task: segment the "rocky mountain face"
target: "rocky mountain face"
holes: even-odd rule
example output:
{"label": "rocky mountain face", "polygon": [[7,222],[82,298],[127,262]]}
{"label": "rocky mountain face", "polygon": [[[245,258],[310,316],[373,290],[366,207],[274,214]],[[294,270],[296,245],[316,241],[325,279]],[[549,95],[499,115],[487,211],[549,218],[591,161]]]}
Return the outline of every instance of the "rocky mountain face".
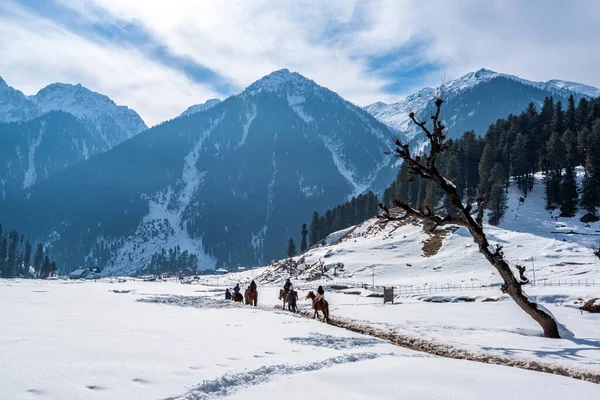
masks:
{"label": "rocky mountain face", "polygon": [[0,203],[0,219],[46,241],[64,272],[82,265],[100,265],[107,274],[131,274],[144,269],[158,256],[175,258],[183,251],[197,256],[197,268],[261,264],[284,254],[290,237],[299,237],[301,224],[309,219],[313,210],[323,210],[371,188],[384,189],[397,173],[388,152],[396,132],[333,92],[296,73],[281,69],[252,84],[244,91],[202,111],[177,118],[143,132],[108,151],[53,176]]}
{"label": "rocky mountain face", "polygon": [[414,144],[417,148],[424,143],[424,139],[411,122],[408,115],[414,111],[418,120],[427,120],[433,109],[432,101],[441,93],[444,99],[443,116],[451,137],[458,138],[466,131],[474,130],[477,135],[483,136],[491,123],[508,115],[523,112],[531,101],[540,109],[545,97],[551,96],[565,105],[570,94],[577,100],[583,97],[591,98],[600,96],[600,90],[593,87],[577,83],[558,80],[552,80],[545,82],[533,82],[511,75],[499,73],[485,69],[480,69],[448,83],[439,88],[425,88],[397,103],[389,104],[378,102],[365,107],[367,111],[386,124],[414,139]]}
{"label": "rocky mountain face", "polygon": [[91,91],[79,85],[71,85],[55,83],[41,90],[34,96],[27,97],[21,92],[9,86],[0,77],[0,139],[2,143],[0,150],[0,200],[5,198],[61,171],[67,167],[92,156],[106,151],[146,129],[146,125],[135,111],[123,106],[118,106],[106,96]]}

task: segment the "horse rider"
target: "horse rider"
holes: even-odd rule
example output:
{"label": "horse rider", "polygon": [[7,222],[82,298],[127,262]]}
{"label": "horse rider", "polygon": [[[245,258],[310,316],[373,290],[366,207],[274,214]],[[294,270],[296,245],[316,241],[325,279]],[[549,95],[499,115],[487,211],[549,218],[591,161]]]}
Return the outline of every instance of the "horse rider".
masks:
{"label": "horse rider", "polygon": [[240,294],[240,287],[238,282],[234,288],[234,293],[236,297]]}
{"label": "horse rider", "polygon": [[319,286],[317,290],[317,293],[313,304],[315,304],[322,300],[324,300],[324,294],[325,294],[324,290],[322,286]]}
{"label": "horse rider", "polygon": [[291,290],[292,286],[292,284],[289,278],[288,278],[285,283],[283,289],[283,291],[280,296],[279,299],[281,299],[283,295],[286,295]]}
{"label": "horse rider", "polygon": [[252,280],[249,287],[250,289],[250,293],[252,293],[256,291],[257,290],[257,286],[254,280]]}
{"label": "horse rider", "polygon": [[232,298],[231,291],[230,293],[229,288],[227,288],[225,294],[225,299],[227,300],[231,300]]}

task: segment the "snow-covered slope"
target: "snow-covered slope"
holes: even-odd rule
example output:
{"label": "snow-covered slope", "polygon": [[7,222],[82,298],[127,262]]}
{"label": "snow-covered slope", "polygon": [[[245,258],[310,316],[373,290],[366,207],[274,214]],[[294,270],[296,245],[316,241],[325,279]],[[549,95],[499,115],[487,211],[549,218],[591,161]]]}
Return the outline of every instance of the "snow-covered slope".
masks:
{"label": "snow-covered slope", "polygon": [[112,147],[148,128],[135,111],[125,106],[118,106],[107,96],[91,91],[80,84],[74,85],[59,83],[54,83],[42,89],[34,96],[29,97],[44,111],[59,110],[70,113],[88,124],[97,131],[101,138],[105,141],[108,148]]}
{"label": "snow-covered slope", "polygon": [[0,150],[0,200],[51,176],[78,162],[108,150],[147,128],[136,112],[124,106],[118,106],[106,96],[91,91],[79,85],[71,85],[56,83],[48,86],[35,95],[27,97],[19,91],[9,86],[0,77],[0,136],[2,143]]}
{"label": "snow-covered slope", "polygon": [[191,106],[183,112],[180,116],[184,116],[193,114],[207,110],[220,103],[221,101],[222,100],[216,98],[214,99],[210,99],[203,103]]}
{"label": "snow-covered slope", "polygon": [[15,89],[10,86],[0,77],[0,123],[6,122],[23,121],[38,117],[41,113],[41,109],[36,103],[32,101],[20,91]]}
{"label": "snow-covered slope", "polygon": [[379,102],[366,106],[365,109],[381,121],[413,138],[420,133],[410,124],[408,115],[411,111],[416,113],[418,120],[427,120],[434,98],[441,92],[446,102],[444,107],[443,116],[452,137],[460,137],[464,131],[473,130],[479,135],[484,135],[487,127],[497,119],[512,113],[521,113],[531,101],[539,108],[545,96],[553,96],[555,100],[565,102],[571,94],[577,99],[584,97],[590,98],[600,96],[600,89],[578,83],[556,80],[541,82],[530,81],[511,75],[500,73],[485,69],[481,69],[475,72],[471,72],[438,88],[425,88],[397,103],[389,104]]}
{"label": "snow-covered slope", "polygon": [[[432,235],[425,233],[418,221],[382,222],[374,218],[346,231],[333,234],[321,244],[294,258],[297,265],[290,270],[290,263],[276,262],[260,276],[264,282],[278,282],[291,275],[304,279],[320,277],[323,270],[327,279],[344,279],[371,284],[374,276],[375,285],[415,286],[426,287],[438,285],[486,285],[500,283],[500,278],[492,267],[479,252],[476,245],[465,228],[447,227]],[[567,279],[600,280],[599,263],[587,246],[599,241],[600,222],[584,224],[577,218],[558,218],[558,212],[550,213],[544,209],[544,191],[541,176],[537,176],[533,191],[528,195],[524,202],[520,202],[521,193],[513,186],[509,192],[507,212],[499,227],[486,226],[487,237],[493,245],[502,245],[509,262],[526,265],[528,278],[533,279],[533,267],[537,281]],[[338,267],[338,263],[343,263],[343,270],[337,270],[338,277],[334,277],[334,267]]]}

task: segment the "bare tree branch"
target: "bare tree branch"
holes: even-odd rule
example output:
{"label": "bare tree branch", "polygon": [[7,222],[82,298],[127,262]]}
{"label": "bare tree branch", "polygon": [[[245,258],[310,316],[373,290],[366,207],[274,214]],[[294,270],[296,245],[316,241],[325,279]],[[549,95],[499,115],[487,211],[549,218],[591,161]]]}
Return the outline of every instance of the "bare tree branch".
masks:
{"label": "bare tree branch", "polygon": [[[414,112],[409,113],[410,119],[421,129],[430,142],[430,152],[423,160],[421,155],[412,155],[408,143],[402,143],[399,139],[395,140],[396,147],[393,153],[396,157],[401,158],[407,165],[411,176],[435,182],[443,190],[449,202],[456,210],[456,215],[440,216],[428,207],[418,210],[399,199],[394,204],[404,210],[406,216],[413,216],[424,221],[432,223],[434,229],[439,226],[452,224],[462,226],[468,229],[478,246],[480,251],[496,269],[504,281],[501,290],[505,293],[509,294],[514,301],[543,328],[545,337],[559,338],[558,327],[553,317],[538,307],[536,303],[529,300],[522,290],[521,286],[528,281],[524,274],[525,269],[519,269],[521,281],[516,278],[506,260],[501,246],[491,247],[483,230],[483,222],[485,207],[485,203],[482,198],[468,199],[465,206],[462,202],[461,197],[455,185],[441,174],[436,167],[435,163],[437,156],[447,149],[447,135],[440,117],[443,98],[437,98],[434,104],[436,108],[435,113],[431,116],[432,128],[428,128],[425,121],[418,121]],[[386,219],[392,219],[389,209],[380,206],[384,211],[381,218]],[[478,205],[475,218],[471,215],[474,203]]]}

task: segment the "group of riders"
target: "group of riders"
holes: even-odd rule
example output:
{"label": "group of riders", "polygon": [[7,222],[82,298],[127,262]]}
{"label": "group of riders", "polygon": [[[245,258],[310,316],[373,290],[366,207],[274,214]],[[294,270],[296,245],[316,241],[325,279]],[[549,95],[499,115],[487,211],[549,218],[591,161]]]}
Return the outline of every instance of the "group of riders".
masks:
{"label": "group of riders", "polygon": [[[285,283],[282,290],[280,292],[279,298],[280,300],[291,293],[297,294],[293,289],[293,285],[288,277]],[[233,289],[233,295],[227,287],[225,294],[225,299],[230,300],[234,300],[242,295],[240,292],[240,286],[238,282]],[[314,307],[318,302],[324,301],[324,296],[325,292],[322,286],[319,286],[317,290],[316,296],[312,299]],[[251,294],[257,290],[257,286],[254,280],[252,280],[249,286],[249,294]]]}

